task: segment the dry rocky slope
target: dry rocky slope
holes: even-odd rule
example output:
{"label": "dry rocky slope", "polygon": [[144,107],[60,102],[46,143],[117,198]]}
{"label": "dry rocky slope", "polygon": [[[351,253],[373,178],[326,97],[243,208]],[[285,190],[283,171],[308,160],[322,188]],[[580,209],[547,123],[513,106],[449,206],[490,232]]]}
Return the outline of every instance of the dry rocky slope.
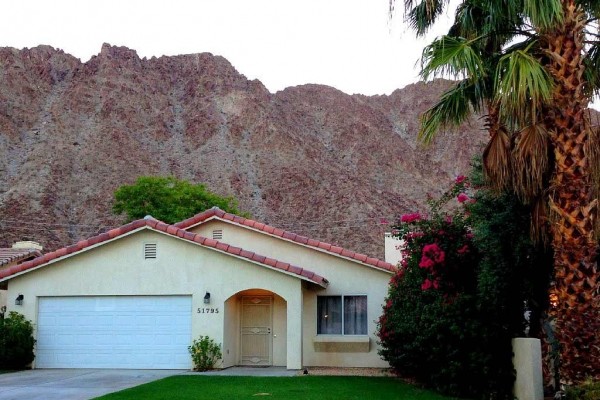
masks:
{"label": "dry rocky slope", "polygon": [[414,84],[385,96],[349,95],[328,86],[306,85],[271,93],[257,80],[249,81],[224,58],[207,53],[147,59],[140,59],[134,50],[104,44],[100,53],[86,62],[47,46],[26,49],[0,48],[0,247],[21,239],[37,240],[49,251],[121,224],[124,217],[111,215],[112,194],[119,185],[132,183],[139,175],[171,175],[194,182],[204,182],[214,192],[239,198],[240,207],[262,222],[383,258],[383,234],[388,228],[380,218],[391,219],[403,213],[422,210],[427,195],[441,193],[456,175],[468,172],[471,156],[479,151],[486,137],[479,120],[455,132],[442,133],[434,145],[424,148],[416,140],[419,114],[434,102],[449,83],[442,81]]}

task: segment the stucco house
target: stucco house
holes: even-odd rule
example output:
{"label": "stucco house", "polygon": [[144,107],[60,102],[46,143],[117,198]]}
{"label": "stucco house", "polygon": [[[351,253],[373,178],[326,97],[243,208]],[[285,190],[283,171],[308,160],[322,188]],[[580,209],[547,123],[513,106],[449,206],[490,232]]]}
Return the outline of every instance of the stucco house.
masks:
{"label": "stucco house", "polygon": [[284,366],[291,370],[314,366],[368,367],[388,367],[377,353],[376,321],[381,313],[388,282],[395,270],[392,264],[231,214],[213,208],[174,225],[169,225],[151,218],[136,221],[21,264],[0,270],[0,284],[7,285],[9,299],[22,298],[21,305],[9,300],[7,310],[20,312],[34,323],[37,343],[34,368],[124,368],[189,369],[192,365],[187,349],[193,339],[206,334],[222,345],[223,357],[218,366],[224,368],[237,365],[266,366]]}
{"label": "stucco house", "polygon": [[[9,248],[0,248],[0,270],[9,268],[23,262],[33,259],[42,255],[41,251],[42,247],[38,243],[30,241],[20,241],[15,243]],[[8,300],[7,295],[7,283],[0,283],[0,312],[6,308]]]}

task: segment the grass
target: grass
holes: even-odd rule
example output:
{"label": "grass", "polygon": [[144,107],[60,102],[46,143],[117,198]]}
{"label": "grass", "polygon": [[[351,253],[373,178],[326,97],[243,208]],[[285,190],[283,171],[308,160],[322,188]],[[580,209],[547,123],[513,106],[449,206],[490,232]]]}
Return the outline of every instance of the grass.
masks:
{"label": "grass", "polygon": [[138,399],[151,400],[192,399],[197,400],[262,399],[342,400],[390,400],[394,399],[427,400],[446,400],[450,398],[406,384],[396,378],[379,377],[317,376],[278,377],[201,376],[173,376],[97,398],[104,400],[115,400]]}

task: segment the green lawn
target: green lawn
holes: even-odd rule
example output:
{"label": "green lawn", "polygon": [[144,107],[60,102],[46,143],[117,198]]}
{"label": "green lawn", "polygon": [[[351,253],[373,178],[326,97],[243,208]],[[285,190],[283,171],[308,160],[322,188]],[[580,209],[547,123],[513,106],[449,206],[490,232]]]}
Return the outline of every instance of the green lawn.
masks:
{"label": "green lawn", "polygon": [[309,376],[287,377],[174,376],[104,396],[97,399],[110,400],[139,399],[149,400],[170,399],[219,400],[258,399],[347,400],[387,400],[398,399],[431,400],[446,400],[450,399],[428,391],[419,389],[394,378],[376,377]]}

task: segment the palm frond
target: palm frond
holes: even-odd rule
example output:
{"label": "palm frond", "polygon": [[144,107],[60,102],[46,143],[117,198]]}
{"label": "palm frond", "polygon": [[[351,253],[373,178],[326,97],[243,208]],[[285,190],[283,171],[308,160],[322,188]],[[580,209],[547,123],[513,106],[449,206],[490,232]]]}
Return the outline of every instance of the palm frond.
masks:
{"label": "palm frond", "polygon": [[594,96],[600,95],[600,44],[595,43],[588,49],[586,57],[584,60],[585,65],[584,78],[586,83],[585,87],[588,98],[592,98]]}
{"label": "palm frond", "polygon": [[405,0],[405,17],[411,28],[415,30],[418,36],[424,35],[442,13],[449,2],[449,0],[422,0],[418,2],[414,0]]}
{"label": "palm frond", "polygon": [[485,179],[493,190],[500,192],[504,191],[510,186],[511,180],[511,166],[510,139],[508,134],[503,126],[493,133],[484,151],[482,160]]}
{"label": "palm frond", "polygon": [[550,243],[550,238],[548,234],[548,215],[549,217],[548,197],[548,193],[544,193],[537,197],[532,202],[530,232],[530,237],[535,244],[541,244],[547,247]]}
{"label": "palm frond", "polygon": [[422,68],[421,75],[424,80],[428,80],[431,76],[448,76],[472,79],[482,79],[487,75],[479,51],[475,45],[476,39],[468,40],[458,37],[452,37],[447,35],[436,39],[430,44],[424,48],[422,55]]}
{"label": "palm frond", "polygon": [[[588,163],[590,166],[592,177],[592,195],[594,199],[600,199],[600,127],[596,125],[590,128],[590,136],[585,145],[584,151],[588,158]],[[597,236],[600,236],[600,218],[597,218],[595,222],[595,226],[594,228]]]}
{"label": "palm frond", "polygon": [[522,121],[529,121],[536,116],[543,105],[549,103],[552,95],[553,81],[543,65],[529,52],[531,45],[525,49],[513,51],[501,57],[498,63],[495,76],[496,84],[496,99],[500,105],[501,115],[515,124],[525,125]]}
{"label": "palm frond", "polygon": [[544,180],[547,176],[550,164],[549,161],[549,136],[544,128],[543,124],[531,124],[522,129],[517,135],[512,152],[513,170],[513,189],[520,199],[525,203],[531,203],[533,199],[539,196],[545,185]]}
{"label": "palm frond", "polygon": [[467,81],[461,81],[455,86],[444,93],[436,104],[423,113],[421,117],[421,128],[418,136],[421,141],[425,143],[430,143],[439,131],[444,128],[452,126],[455,127],[460,126],[470,115],[473,111],[479,112],[481,103],[481,93],[479,93],[474,85]]}
{"label": "palm frond", "polygon": [[555,27],[563,21],[563,13],[562,2],[559,0],[524,0],[524,12],[526,16],[530,18],[534,26],[541,28],[543,30],[549,29]]}
{"label": "palm frond", "polygon": [[600,17],[600,2],[597,0],[577,0],[576,2],[586,13],[589,17],[590,18],[596,18]]}

